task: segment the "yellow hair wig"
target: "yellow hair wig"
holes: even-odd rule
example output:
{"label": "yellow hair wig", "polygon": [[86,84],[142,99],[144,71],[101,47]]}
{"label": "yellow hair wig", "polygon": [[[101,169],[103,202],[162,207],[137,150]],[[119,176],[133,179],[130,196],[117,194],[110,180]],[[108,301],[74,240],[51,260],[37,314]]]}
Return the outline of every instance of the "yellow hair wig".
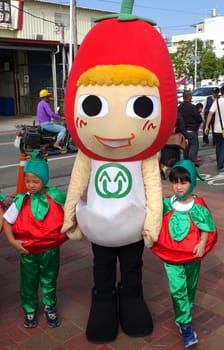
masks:
{"label": "yellow hair wig", "polygon": [[77,82],[77,87],[82,85],[86,86],[91,85],[100,85],[98,86],[107,85],[107,86],[114,85],[131,85],[154,86],[159,87],[159,81],[155,74],[143,67],[131,65],[126,65],[120,64],[122,65],[99,65],[89,69],[82,74],[79,78]]}

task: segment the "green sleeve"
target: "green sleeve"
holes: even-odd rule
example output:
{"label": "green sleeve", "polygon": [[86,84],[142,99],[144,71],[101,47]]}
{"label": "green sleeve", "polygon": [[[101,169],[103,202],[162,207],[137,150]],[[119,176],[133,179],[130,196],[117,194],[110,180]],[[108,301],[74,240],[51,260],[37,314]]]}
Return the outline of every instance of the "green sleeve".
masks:
{"label": "green sleeve", "polygon": [[215,224],[213,219],[208,209],[205,207],[201,205],[197,204],[195,204],[190,211],[191,218],[194,223],[201,231],[210,232],[214,231],[215,229]]}
{"label": "green sleeve", "polygon": [[64,206],[66,198],[66,196],[64,192],[59,189],[55,187],[47,187],[46,190],[46,192],[49,196],[50,197],[58,204],[62,206]]}
{"label": "green sleeve", "polygon": [[20,211],[22,207],[23,203],[23,202],[25,198],[28,194],[26,193],[21,193],[17,194],[13,201],[15,204],[18,211]]}
{"label": "green sleeve", "polygon": [[172,210],[173,210],[171,203],[170,198],[165,197],[164,199],[163,197],[163,215],[166,215],[168,213]]}

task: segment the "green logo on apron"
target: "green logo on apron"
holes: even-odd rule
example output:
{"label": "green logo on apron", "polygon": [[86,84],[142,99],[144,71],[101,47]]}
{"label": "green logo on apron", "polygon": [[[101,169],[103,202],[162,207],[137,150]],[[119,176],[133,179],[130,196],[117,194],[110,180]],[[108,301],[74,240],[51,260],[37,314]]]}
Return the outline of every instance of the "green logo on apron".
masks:
{"label": "green logo on apron", "polygon": [[95,188],[97,193],[100,197],[107,198],[117,198],[117,199],[125,197],[130,191],[132,186],[132,177],[130,171],[124,166],[120,164],[114,163],[109,163],[101,166],[97,171],[95,175]]}

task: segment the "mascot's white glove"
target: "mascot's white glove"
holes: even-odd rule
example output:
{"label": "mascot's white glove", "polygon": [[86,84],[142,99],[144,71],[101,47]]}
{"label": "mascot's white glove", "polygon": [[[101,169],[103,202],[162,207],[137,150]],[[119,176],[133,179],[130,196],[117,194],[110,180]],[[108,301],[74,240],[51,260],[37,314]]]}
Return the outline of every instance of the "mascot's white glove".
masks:
{"label": "mascot's white glove", "polygon": [[69,185],[65,204],[64,209],[64,223],[61,230],[62,233],[66,233],[69,238],[74,240],[81,239],[82,234],[78,225],[76,221],[76,206],[85,191],[88,186],[88,184],[90,173],[90,169],[91,163],[90,158],[85,155],[79,150],[73,167],[73,168]]}
{"label": "mascot's white glove", "polygon": [[145,246],[149,248],[152,247],[153,243],[157,241],[161,227],[162,221],[163,210],[162,197],[162,189],[160,175],[158,160],[156,155],[146,159],[142,163],[142,170],[143,180],[145,188],[146,200],[146,213],[143,232],[142,234],[144,239]]}

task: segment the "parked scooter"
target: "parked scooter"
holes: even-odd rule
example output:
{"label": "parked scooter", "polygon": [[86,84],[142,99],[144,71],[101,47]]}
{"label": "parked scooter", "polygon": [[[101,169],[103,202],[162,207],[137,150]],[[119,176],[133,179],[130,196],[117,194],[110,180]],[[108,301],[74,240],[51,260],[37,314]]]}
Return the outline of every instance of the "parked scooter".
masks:
{"label": "parked scooter", "polygon": [[25,154],[30,155],[34,149],[38,149],[43,151],[47,155],[51,155],[71,153],[77,152],[78,150],[69,133],[66,127],[66,133],[64,138],[61,142],[62,149],[61,150],[53,146],[55,142],[57,137],[57,133],[50,132],[43,129],[40,126],[36,125],[34,120],[33,125],[18,125],[19,130],[17,130],[16,134],[16,138],[14,142],[14,146],[20,149],[20,152]]}

